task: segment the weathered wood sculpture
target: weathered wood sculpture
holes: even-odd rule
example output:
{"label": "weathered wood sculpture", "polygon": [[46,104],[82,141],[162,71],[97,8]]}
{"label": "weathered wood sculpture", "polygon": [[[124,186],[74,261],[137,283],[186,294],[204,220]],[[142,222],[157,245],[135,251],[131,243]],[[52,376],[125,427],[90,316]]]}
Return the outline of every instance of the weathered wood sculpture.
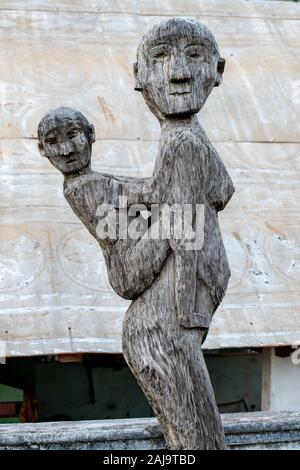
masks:
{"label": "weathered wood sculpture", "polygon": [[[38,131],[40,153],[48,157],[51,163],[64,174],[64,194],[71,207],[100,245],[106,261],[110,283],[118,294],[132,301],[123,322],[123,351],[128,364],[158,417],[168,449],[225,449],[222,425],[201,348],[213,315],[225,294],[230,272],[218,222],[218,212],[226,206],[234,191],[230,177],[196,117],[214,86],[220,85],[225,61],[220,57],[217,44],[211,32],[198,22],[176,18],[162,22],[146,33],[138,47],[137,62],[134,66],[137,90],[141,91],[146,103],[161,123],[161,135],[156,163],[152,178],[144,179],[121,177],[97,173],[90,169],[91,149],[95,137],[93,126],[78,112],[65,107],[51,111],[41,120]],[[163,222],[161,215],[153,216],[143,225],[140,211],[131,210],[134,203],[143,204],[142,208],[158,207],[189,207],[193,232],[200,230],[197,218],[197,206],[204,208],[204,227],[203,244],[190,246],[190,237],[174,237],[174,223],[171,237],[146,237],[147,229]],[[134,237],[123,237],[120,226],[115,224],[116,216],[128,215],[129,223],[139,218],[139,226]],[[103,207],[106,208],[106,237],[99,228],[99,221],[103,220]],[[123,207],[119,195],[128,198]]]}

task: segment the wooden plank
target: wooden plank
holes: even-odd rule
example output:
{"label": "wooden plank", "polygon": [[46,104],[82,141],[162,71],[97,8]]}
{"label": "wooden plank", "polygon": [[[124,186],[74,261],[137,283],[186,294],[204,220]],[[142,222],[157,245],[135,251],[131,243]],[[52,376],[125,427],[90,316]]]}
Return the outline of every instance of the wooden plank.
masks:
{"label": "wooden plank", "polygon": [[[158,21],[161,17],[145,16],[141,17],[113,15],[109,14],[96,17],[91,14],[2,11],[1,15],[3,22],[0,37],[3,47],[0,52],[0,87],[2,122],[0,138],[35,137],[37,125],[42,115],[51,108],[64,104],[81,109],[95,125],[98,139],[156,140],[159,134],[158,124],[148,111],[141,96],[133,90],[132,64],[135,58],[136,45],[146,27]],[[212,141],[261,141],[298,142],[300,127],[299,72],[300,50],[299,45],[300,21],[252,19],[242,18],[238,21],[234,18],[213,17],[202,20],[215,32],[223,55],[227,61],[223,85],[214,91],[202,113],[201,120]],[[131,120],[127,119],[129,109],[134,109]]]}
{"label": "wooden plank", "polygon": [[[48,208],[39,216],[36,211],[31,221],[32,208],[21,212],[29,222],[30,232],[21,231],[22,227],[16,224],[2,227],[1,233],[2,243],[8,264],[2,254],[2,272],[5,279],[0,298],[1,321],[2,331],[0,339],[7,342],[7,355],[23,355],[24,351],[36,354],[55,352],[110,352],[121,352],[121,323],[127,303],[118,298],[111,290],[105,276],[106,271],[98,248],[82,228],[70,223],[69,210],[56,210],[56,217],[62,221],[54,223],[55,213]],[[252,228],[248,238],[240,239],[238,233],[224,230],[227,249],[233,272],[227,296],[221,308],[215,316],[210,334],[205,346],[209,348],[290,344],[298,338],[300,333],[299,296],[297,289],[299,274],[299,263],[294,271],[288,272],[294,258],[293,239],[288,239],[282,228],[277,233],[273,222],[271,226],[275,232],[258,223],[256,218],[247,217]],[[30,259],[18,260],[13,249],[22,243],[22,250],[29,253]],[[270,253],[263,250],[266,239],[273,240]],[[8,275],[11,264],[16,269],[17,262],[20,266],[15,275]],[[229,220],[233,226],[240,226],[241,220]],[[88,286],[87,279],[93,279],[93,289]],[[9,243],[3,243],[5,235]],[[290,258],[285,254],[287,249]]]}
{"label": "wooden plank", "polygon": [[[300,144],[216,143],[216,147],[223,159],[234,181],[238,196],[234,196],[225,212],[221,217],[226,217],[227,212],[232,211],[238,216],[238,211],[248,210],[253,213],[285,210],[296,211],[298,207],[299,179],[298,175],[300,163],[299,158]],[[7,139],[0,141],[0,176],[1,180],[0,195],[0,207],[5,208],[9,207],[38,206],[68,207],[62,196],[62,178],[47,161],[39,155],[35,140],[21,140]],[[136,176],[150,176],[154,165],[158,142],[128,141],[114,141],[106,140],[97,142],[94,146],[93,168],[98,171]],[[285,217],[283,212],[279,217]]]}
{"label": "wooden plank", "polygon": [[[300,143],[282,143],[226,142],[213,142],[226,166],[230,171],[241,172],[242,176],[247,169],[249,173],[260,172],[264,177],[274,174],[274,178],[282,176],[297,178],[300,170],[300,161],[299,157]],[[151,175],[155,162],[159,141],[125,140],[98,139],[93,145],[92,166],[96,171],[128,175],[145,176]],[[56,175],[61,182],[63,178],[58,175],[47,159],[40,156],[37,146],[37,139],[15,139],[0,139],[0,175],[11,174],[47,174]]]}
{"label": "wooden plank", "polygon": [[190,15],[238,17],[260,17],[273,19],[282,18],[287,18],[292,20],[300,18],[300,13],[298,5],[281,1],[276,1],[276,4],[270,2],[260,1],[232,0],[203,0],[200,2],[197,0],[190,0],[188,3],[184,0],[167,0],[162,3],[158,0],[144,0],[141,2],[137,0],[94,0],[31,0],[29,4],[23,0],[2,0],[0,9],[15,10],[55,12],[65,11],[72,12],[90,12],[96,15],[98,14],[109,13],[144,15],[154,15],[183,16]]}
{"label": "wooden plank", "polygon": [[[0,192],[1,238],[0,270],[2,279],[0,293],[1,340],[6,341],[8,355],[40,354],[72,352],[121,352],[121,323],[127,303],[114,294],[108,284],[102,256],[96,243],[79,223],[62,196],[62,178],[37,152],[35,140],[1,140]],[[299,158],[300,144],[217,143],[217,148],[228,167],[237,189],[238,198],[234,196],[227,209],[220,217],[232,272],[229,288],[221,309],[216,314],[205,347],[210,348],[289,344],[300,336],[300,325],[298,284],[300,279],[299,232],[300,217],[298,212],[299,188]],[[97,141],[95,148],[95,169],[133,175],[133,168],[138,168],[142,174],[150,174],[154,163],[157,143],[120,141]],[[92,280],[93,290],[89,286],[88,279]]]}

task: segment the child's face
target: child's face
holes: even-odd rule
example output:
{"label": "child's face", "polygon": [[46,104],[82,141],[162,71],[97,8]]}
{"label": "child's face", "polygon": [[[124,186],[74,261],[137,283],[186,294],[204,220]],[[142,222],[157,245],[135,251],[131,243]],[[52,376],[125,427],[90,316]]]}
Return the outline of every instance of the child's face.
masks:
{"label": "child's face", "polygon": [[48,123],[47,129],[44,133],[40,148],[41,152],[49,159],[53,166],[64,174],[69,174],[74,173],[88,166],[91,158],[91,145],[84,131],[82,123],[77,119],[64,117],[64,119],[51,119]]}
{"label": "child's face", "polygon": [[201,109],[215,84],[217,76],[218,53],[214,44],[206,38],[200,36],[175,37],[170,36],[159,40],[147,46],[147,59],[144,63],[145,69],[143,75],[144,79],[142,92],[146,101],[152,104],[152,109],[157,110],[159,115],[166,116],[174,116],[197,113]]}

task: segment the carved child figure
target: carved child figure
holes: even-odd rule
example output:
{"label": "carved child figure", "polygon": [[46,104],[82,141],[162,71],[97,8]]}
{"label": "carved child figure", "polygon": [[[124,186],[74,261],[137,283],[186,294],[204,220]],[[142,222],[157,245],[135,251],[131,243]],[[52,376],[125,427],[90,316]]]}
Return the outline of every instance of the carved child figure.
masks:
{"label": "carved child figure", "polygon": [[[144,240],[119,239],[116,232],[114,237],[103,238],[98,236],[97,228],[98,218],[97,211],[100,205],[109,205],[113,209],[119,207],[119,196],[126,193],[137,193],[147,179],[120,177],[96,172],[91,169],[91,163],[92,145],[95,140],[95,132],[93,126],[80,112],[67,107],[61,107],[50,111],[41,120],[38,127],[38,144],[41,155],[48,158],[52,165],[64,175],[64,195],[73,210],[99,244],[103,252],[107,266],[109,279],[112,286],[117,293],[124,298],[131,299],[136,297],[147,288],[158,274],[169,250],[168,243],[152,240],[148,243]],[[114,211],[112,219],[115,215]]]}

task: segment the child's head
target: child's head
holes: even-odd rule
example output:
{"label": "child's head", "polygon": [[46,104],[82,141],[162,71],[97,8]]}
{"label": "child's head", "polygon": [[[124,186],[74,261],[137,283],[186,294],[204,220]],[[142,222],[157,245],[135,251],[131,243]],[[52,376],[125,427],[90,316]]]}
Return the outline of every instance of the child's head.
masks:
{"label": "child's head", "polygon": [[53,165],[56,168],[64,174],[71,174],[90,166],[92,144],[95,140],[94,128],[80,112],[67,107],[61,107],[49,111],[41,120],[38,127],[38,144],[41,155],[47,157]]}
{"label": "child's head", "polygon": [[136,82],[136,89],[141,91],[146,102],[154,114],[159,118],[193,114],[199,112],[213,88],[221,83],[225,60],[220,57],[217,43],[212,33],[202,24],[196,21],[182,18],[172,18],[152,27],[144,36],[139,45],[137,53],[137,62],[134,67]]}

